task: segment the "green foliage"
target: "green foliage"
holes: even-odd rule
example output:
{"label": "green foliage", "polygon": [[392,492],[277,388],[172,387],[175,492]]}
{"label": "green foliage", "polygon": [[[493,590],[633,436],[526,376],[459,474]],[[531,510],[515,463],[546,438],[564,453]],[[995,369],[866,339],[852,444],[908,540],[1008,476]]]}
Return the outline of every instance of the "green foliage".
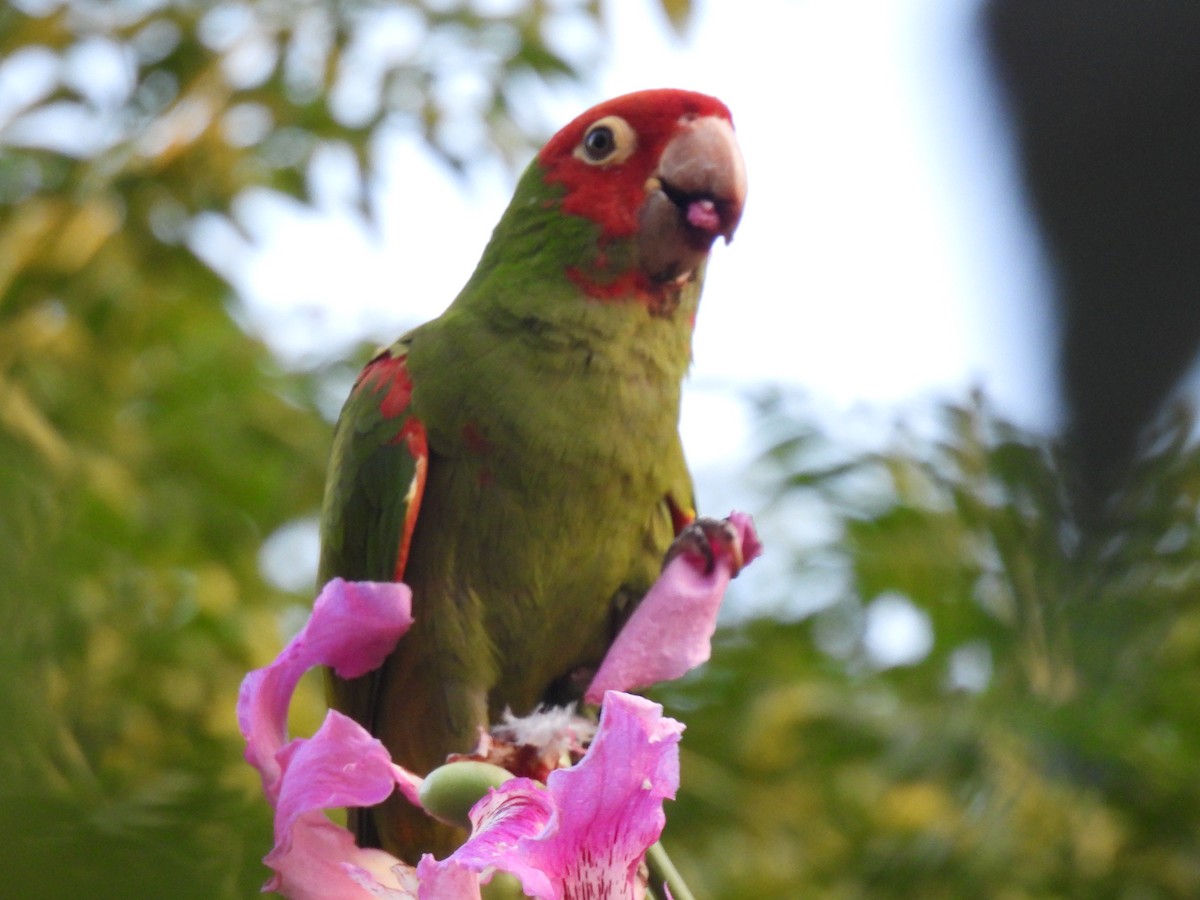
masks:
{"label": "green foliage", "polygon": [[[256,861],[227,854],[267,835],[264,812],[247,804],[247,782],[227,764],[238,753],[231,704],[246,666],[261,662],[280,639],[272,611],[284,599],[264,585],[257,569],[257,546],[276,526],[311,509],[320,489],[328,428],[316,413],[309,381],[283,375],[265,349],[238,330],[223,305],[225,288],[178,245],[147,246],[132,230],[114,230],[96,240],[84,259],[72,258],[89,206],[75,208],[58,198],[28,200],[9,218],[57,217],[3,297],[0,318],[0,623],[0,706],[7,726],[0,758],[4,830],[3,869],[32,896],[91,895],[97,883],[114,885],[112,896],[181,896],[167,887],[182,877],[197,897],[242,896],[260,876]],[[68,860],[72,862],[50,887],[31,888]]]}
{"label": "green foliage", "polygon": [[[351,148],[366,177],[372,136],[381,125],[415,128],[442,159],[457,168],[486,153],[526,154],[535,120],[512,121],[512,90],[579,74],[545,39],[556,15],[576,15],[595,25],[596,9],[520,4],[508,15],[484,16],[445,4],[25,1],[0,8],[0,57],[5,88],[0,128],[0,660],[0,682],[0,863],[6,896],[243,897],[255,895],[266,874],[259,860],[270,844],[270,824],[254,775],[243,763],[233,708],[240,678],[280,649],[287,612],[312,600],[287,596],[263,582],[257,560],[263,540],[283,524],[315,513],[320,500],[331,428],[316,405],[324,372],[290,373],[235,323],[230,287],[203,265],[188,246],[198,214],[227,215],[244,190],[265,187],[307,199],[306,169],[315,150],[332,142]],[[373,35],[400,22],[414,37],[407,51],[367,53]],[[310,692],[298,726],[315,726],[318,698]],[[483,93],[457,90],[450,82],[467,77],[486,87]]]}
{"label": "green foliage", "polygon": [[[697,677],[658,692],[687,721],[681,798],[670,813],[666,843],[700,897],[962,897],[1190,897],[1200,893],[1200,799],[1198,795],[1200,636],[1200,450],[1188,440],[1195,426],[1184,410],[1175,414],[1117,506],[1124,512],[1120,531],[1100,541],[1081,539],[1066,508],[1061,468],[1045,442],[997,421],[976,397],[968,406],[947,408],[941,439],[904,437],[885,453],[840,456],[814,430],[797,425],[763,463],[776,472],[781,511],[796,492],[814,493],[841,525],[828,547],[767,546],[768,553],[792,553],[796,573],[834,558],[847,575],[846,589],[832,604],[800,622],[755,621],[723,632],[711,666]],[[872,650],[870,623],[881,595],[909,604],[928,622],[933,641],[919,659],[890,667]],[[790,427],[776,405],[767,412],[768,425]]]}

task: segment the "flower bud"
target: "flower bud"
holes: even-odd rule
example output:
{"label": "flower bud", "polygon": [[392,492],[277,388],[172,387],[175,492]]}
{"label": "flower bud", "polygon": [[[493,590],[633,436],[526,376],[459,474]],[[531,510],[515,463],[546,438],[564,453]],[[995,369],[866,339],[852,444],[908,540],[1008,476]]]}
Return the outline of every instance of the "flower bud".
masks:
{"label": "flower bud", "polygon": [[425,776],[420,791],[420,800],[423,807],[430,815],[448,824],[469,829],[471,824],[468,814],[470,810],[486,793],[491,788],[496,787],[514,777],[509,771],[490,763],[469,760],[449,763],[437,768]]}

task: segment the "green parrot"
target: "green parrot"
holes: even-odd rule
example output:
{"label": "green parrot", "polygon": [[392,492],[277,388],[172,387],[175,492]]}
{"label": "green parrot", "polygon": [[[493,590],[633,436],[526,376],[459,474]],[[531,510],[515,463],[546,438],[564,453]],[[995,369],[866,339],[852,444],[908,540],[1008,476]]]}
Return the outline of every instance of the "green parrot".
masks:
{"label": "green parrot", "polygon": [[[380,738],[398,764],[422,774],[476,745],[480,731],[509,709],[517,714],[578,697],[623,622],[657,576],[675,537],[694,518],[692,486],[678,434],[681,383],[690,362],[692,333],[707,256],[717,236],[730,240],[741,217],[746,190],[745,168],[727,107],[714,97],[677,90],[649,90],[618,97],[588,110],[557,133],[529,164],[472,277],[444,314],[406,334],[367,363],[356,382],[337,423],[322,514],[319,579],[402,580],[412,589],[415,624],[379,670],[349,681],[328,673],[329,702]],[[422,852],[449,853],[465,837],[395,797],[370,810],[350,810],[350,826],[362,846],[379,846],[413,863]]]}

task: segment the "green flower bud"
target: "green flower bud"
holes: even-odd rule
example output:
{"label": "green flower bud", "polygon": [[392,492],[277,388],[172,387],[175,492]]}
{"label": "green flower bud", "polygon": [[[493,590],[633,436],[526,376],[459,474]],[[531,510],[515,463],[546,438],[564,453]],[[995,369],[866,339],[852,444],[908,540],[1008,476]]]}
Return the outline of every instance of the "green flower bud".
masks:
{"label": "green flower bud", "polygon": [[468,814],[477,801],[491,788],[496,787],[514,777],[510,772],[496,765],[479,761],[458,761],[441,766],[425,776],[420,791],[420,798],[423,808],[436,818],[445,823],[470,829],[471,825]]}

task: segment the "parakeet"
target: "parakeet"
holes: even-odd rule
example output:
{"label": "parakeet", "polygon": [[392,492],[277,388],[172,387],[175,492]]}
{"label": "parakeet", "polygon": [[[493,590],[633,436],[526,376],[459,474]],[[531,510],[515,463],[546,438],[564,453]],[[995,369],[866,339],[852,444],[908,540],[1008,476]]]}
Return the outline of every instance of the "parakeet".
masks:
{"label": "parakeet", "polygon": [[[691,358],[691,338],[706,262],[716,237],[731,238],[741,218],[746,191],[745,167],[726,105],[704,94],[668,89],[633,93],[596,105],[561,129],[529,163],[469,282],[441,316],[409,332],[370,360],[357,379],[337,424],[322,513],[319,579],[402,580],[412,589],[415,624],[378,671],[350,681],[328,676],[330,702],[379,737],[398,763],[421,774],[474,746],[480,730],[509,709],[517,714],[578,696],[625,619],[656,577],[673,538],[694,516],[692,486],[678,434],[681,384]],[[413,863],[421,852],[449,853],[463,838],[397,797],[370,810],[351,810],[351,823],[361,844],[382,847]]]}

